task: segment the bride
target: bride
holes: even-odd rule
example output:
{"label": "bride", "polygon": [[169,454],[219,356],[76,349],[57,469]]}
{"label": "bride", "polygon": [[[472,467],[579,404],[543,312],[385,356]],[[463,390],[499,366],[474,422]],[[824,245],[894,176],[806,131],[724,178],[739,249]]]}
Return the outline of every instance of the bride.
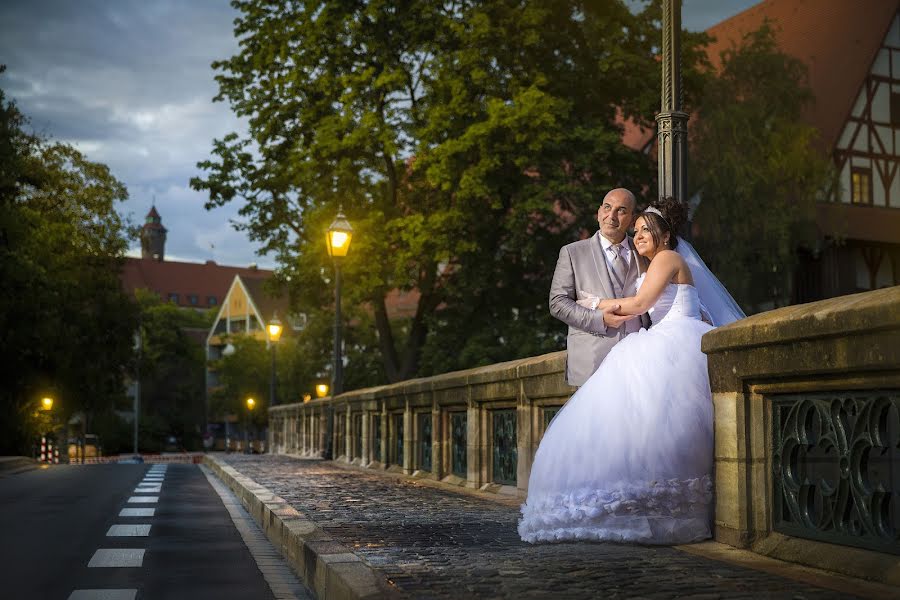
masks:
{"label": "bride", "polygon": [[634,297],[605,300],[596,307],[605,310],[620,304],[617,313],[637,316],[649,311],[653,326],[628,335],[615,346],[588,381],[570,399],[551,422],[536,453],[518,531],[524,541],[602,540],[651,544],[681,544],[710,538],[713,449],[712,406],[706,357],[700,350],[700,337],[713,328],[745,316],[687,242],[675,236],[684,214],[679,202],[667,198],[646,210],[636,219],[634,241],[637,251],[651,261]]}

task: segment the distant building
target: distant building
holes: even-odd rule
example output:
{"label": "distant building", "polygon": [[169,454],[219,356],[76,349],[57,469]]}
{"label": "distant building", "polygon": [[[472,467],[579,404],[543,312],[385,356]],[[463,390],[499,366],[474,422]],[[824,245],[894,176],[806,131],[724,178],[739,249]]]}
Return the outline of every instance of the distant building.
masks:
{"label": "distant building", "polygon": [[142,258],[126,258],[122,273],[122,282],[127,292],[132,294],[138,289],[145,289],[156,293],[161,299],[175,304],[180,307],[198,309],[217,309],[222,302],[235,276],[256,277],[270,277],[273,271],[258,268],[254,265],[244,267],[222,266],[209,259],[204,263],[196,263],[165,260],[165,244],[167,231],[161,222],[161,218],[154,205],[147,215],[140,234],[142,253]]}
{"label": "distant building", "polygon": [[[706,51],[713,66],[720,65],[720,52],[741,42],[744,35],[760,28],[766,19],[772,20],[780,50],[805,62],[815,102],[804,116],[807,122],[820,131],[821,150],[832,158],[841,178],[838,196],[818,205],[817,221],[824,241],[821,253],[802,257],[803,263],[795,283],[794,302],[804,302],[900,284],[900,100],[900,20],[897,0],[873,0],[862,3],[839,0],[766,0],[706,30],[715,40]],[[655,132],[627,123],[622,141],[633,148],[649,152],[655,143]]]}

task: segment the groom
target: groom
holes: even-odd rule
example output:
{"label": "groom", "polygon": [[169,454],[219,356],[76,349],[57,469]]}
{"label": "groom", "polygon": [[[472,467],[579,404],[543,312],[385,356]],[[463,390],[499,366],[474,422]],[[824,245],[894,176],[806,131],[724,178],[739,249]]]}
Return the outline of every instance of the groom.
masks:
{"label": "groom", "polygon": [[623,298],[634,295],[637,276],[646,270],[648,261],[637,254],[633,244],[626,234],[635,219],[636,203],[634,195],[625,188],[616,188],[607,193],[598,212],[599,231],[593,237],[566,245],[561,249],[550,289],[549,304],[551,314],[568,325],[566,381],[573,386],[582,386],[595,371],[612,347],[626,335],[649,325],[648,315],[641,315],[640,319],[624,315],[615,315],[618,305],[607,311],[593,310],[582,305],[591,303],[591,299]]}

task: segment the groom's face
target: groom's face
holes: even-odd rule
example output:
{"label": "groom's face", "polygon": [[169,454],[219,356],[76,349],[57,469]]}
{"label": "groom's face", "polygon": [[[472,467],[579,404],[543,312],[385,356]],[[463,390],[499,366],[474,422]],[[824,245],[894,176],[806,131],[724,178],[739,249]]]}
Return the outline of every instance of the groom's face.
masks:
{"label": "groom's face", "polygon": [[634,219],[635,205],[633,197],[624,192],[613,191],[606,196],[598,212],[598,219],[602,235],[613,243],[620,243],[625,237],[627,231],[632,224]]}

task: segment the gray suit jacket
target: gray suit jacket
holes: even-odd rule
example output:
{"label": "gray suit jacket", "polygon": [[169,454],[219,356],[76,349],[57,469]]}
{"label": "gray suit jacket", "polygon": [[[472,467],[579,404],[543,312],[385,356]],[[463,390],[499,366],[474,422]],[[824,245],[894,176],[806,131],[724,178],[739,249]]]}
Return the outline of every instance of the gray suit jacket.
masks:
{"label": "gray suit jacket", "polygon": [[[599,239],[599,230],[593,237],[566,245],[561,249],[550,288],[549,305],[551,314],[568,325],[566,380],[572,386],[582,386],[595,371],[612,347],[631,330],[642,326],[648,328],[650,324],[648,315],[641,315],[640,322],[630,321],[634,325],[607,329],[603,321],[603,312],[579,306],[576,301],[585,297],[583,292],[605,298],[617,298]],[[640,273],[646,271],[648,261],[637,253],[631,240],[627,238],[632,254],[625,285],[626,296],[634,295],[636,279]]]}

